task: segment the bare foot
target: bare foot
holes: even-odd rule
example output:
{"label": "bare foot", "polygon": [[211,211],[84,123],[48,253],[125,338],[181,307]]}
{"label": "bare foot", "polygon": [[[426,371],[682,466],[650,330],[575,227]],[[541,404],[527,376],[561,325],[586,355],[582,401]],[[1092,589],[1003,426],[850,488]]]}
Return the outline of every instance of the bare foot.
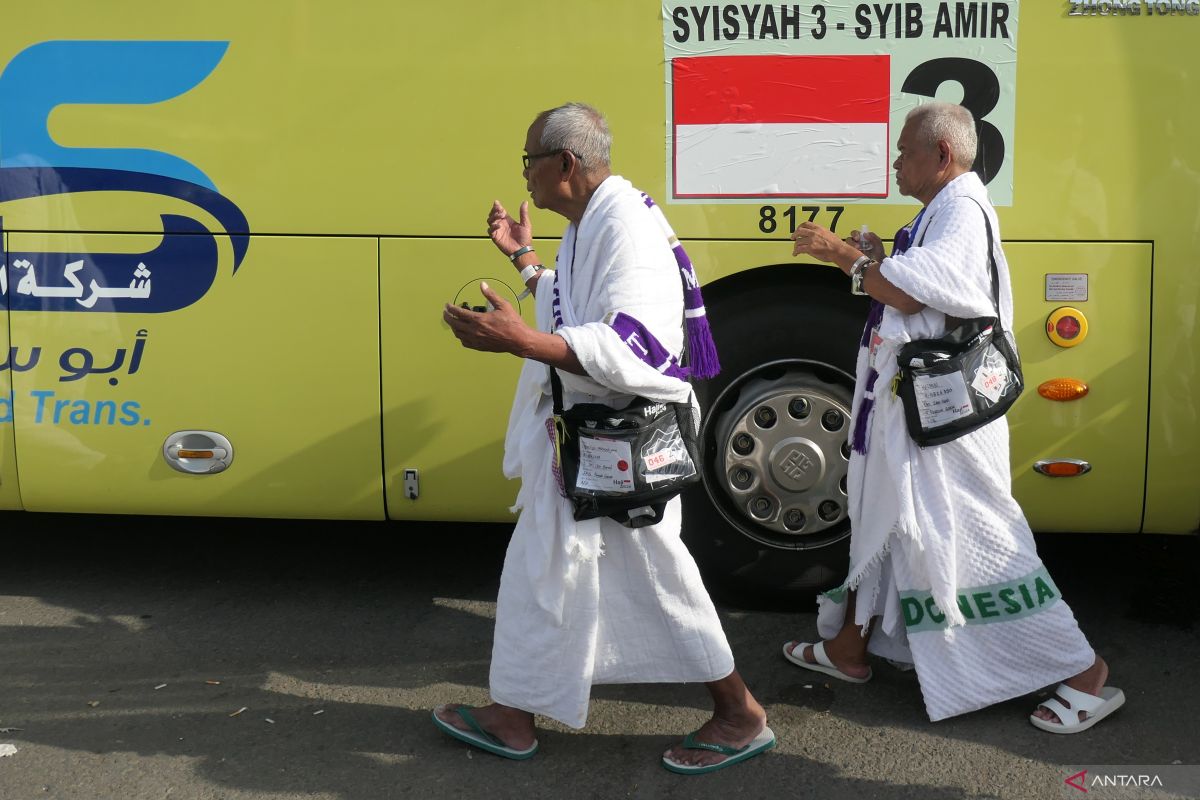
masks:
{"label": "bare foot", "polygon": [[[1095,696],[1099,696],[1106,683],[1109,672],[1107,664],[1101,657],[1097,656],[1093,665],[1083,672],[1063,682],[1071,688]],[[1044,706],[1039,705],[1033,715],[1046,721],[1059,724],[1063,722],[1057,715]],[[1083,722],[1087,717],[1087,712],[1080,710],[1078,714],[1078,720]],[[1059,702],[1065,702],[1060,698]]]}
{"label": "bare foot", "polygon": [[[867,661],[865,652],[855,648],[846,647],[838,637],[825,641],[825,652],[836,668],[847,676],[860,679],[869,677],[872,673]],[[800,642],[790,642],[788,652],[794,656],[799,655],[806,663],[817,664],[812,644],[805,648],[802,654],[795,653]]]}
{"label": "bare foot", "polygon": [[[751,697],[744,711],[733,716],[714,716],[703,725],[695,734],[695,739],[699,742],[726,746],[738,749],[743,748],[750,744],[765,728],[767,719],[765,710]],[[664,757],[681,766],[708,766],[726,760],[728,756],[707,750],[697,749],[686,749],[680,744],[672,747],[664,753]]]}
{"label": "bare foot", "polygon": [[487,706],[472,708],[459,704],[439,706],[434,712],[440,720],[460,730],[467,731],[474,730],[457,714],[457,709],[465,707],[469,709],[471,714],[485,731],[500,741],[507,747],[517,750],[524,750],[532,747],[536,740],[536,734],[533,715],[515,708],[493,703]]}

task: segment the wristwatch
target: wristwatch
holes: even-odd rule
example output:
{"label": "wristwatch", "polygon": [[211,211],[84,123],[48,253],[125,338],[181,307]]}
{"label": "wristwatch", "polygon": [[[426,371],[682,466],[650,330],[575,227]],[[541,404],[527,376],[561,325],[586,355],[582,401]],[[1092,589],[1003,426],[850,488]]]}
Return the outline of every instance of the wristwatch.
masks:
{"label": "wristwatch", "polygon": [[856,259],[852,266],[849,274],[851,283],[850,292],[855,295],[866,295],[867,293],[863,288],[863,284],[868,267],[873,263],[873,259],[866,255],[862,255]]}

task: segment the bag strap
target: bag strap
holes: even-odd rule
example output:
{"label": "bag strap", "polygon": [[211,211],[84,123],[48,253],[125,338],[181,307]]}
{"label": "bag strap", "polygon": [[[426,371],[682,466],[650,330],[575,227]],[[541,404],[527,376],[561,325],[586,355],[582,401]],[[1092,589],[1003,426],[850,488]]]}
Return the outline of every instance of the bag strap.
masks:
{"label": "bag strap", "polygon": [[[992,295],[996,309],[996,318],[1002,330],[1000,306],[1000,299],[998,269],[994,255],[994,239],[989,217],[982,205],[977,199],[968,195],[962,195],[959,197],[965,197],[975,203],[980,209],[984,219],[988,243],[988,256],[990,272]],[[930,222],[921,233],[920,239],[915,246],[921,246],[932,221],[932,216]]]}
{"label": "bag strap", "polygon": [[998,322],[1001,320],[998,269],[994,255],[994,241],[992,228],[986,211],[976,198],[970,198],[979,207],[984,218],[987,235],[992,294],[996,308]]}
{"label": "bag strap", "polygon": [[555,416],[561,416],[563,412],[563,395],[561,383],[556,370],[553,366],[547,365],[549,369],[553,403],[553,411]]}

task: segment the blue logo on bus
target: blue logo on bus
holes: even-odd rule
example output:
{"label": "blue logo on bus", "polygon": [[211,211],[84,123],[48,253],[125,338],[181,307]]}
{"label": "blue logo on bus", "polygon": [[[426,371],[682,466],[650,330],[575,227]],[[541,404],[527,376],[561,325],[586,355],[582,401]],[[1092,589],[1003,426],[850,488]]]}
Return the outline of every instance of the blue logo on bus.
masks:
{"label": "blue logo on bus", "polygon": [[[232,248],[235,274],[249,247],[249,225],[240,208],[219,192],[213,181],[195,165],[173,154],[148,149],[63,147],[52,139],[47,126],[50,113],[61,104],[152,104],[175,98],[203,82],[223,58],[229,42],[205,41],[51,41],[33,45],[15,56],[0,74],[0,203],[81,192],[136,192],[180,199],[199,207],[218,221]],[[96,311],[149,313],[173,311],[191,305],[206,293],[216,277],[219,250],[216,235],[196,219],[174,214],[162,214],[162,244],[146,253],[7,253],[5,268],[0,271],[0,289],[10,310]]]}

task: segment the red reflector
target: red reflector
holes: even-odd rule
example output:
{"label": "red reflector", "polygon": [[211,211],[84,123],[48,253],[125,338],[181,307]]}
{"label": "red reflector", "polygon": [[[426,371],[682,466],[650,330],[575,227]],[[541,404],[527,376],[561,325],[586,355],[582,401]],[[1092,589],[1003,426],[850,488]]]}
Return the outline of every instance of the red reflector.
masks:
{"label": "red reflector", "polygon": [[1079,320],[1072,316],[1064,316],[1059,319],[1055,325],[1055,329],[1058,335],[1066,340],[1071,340],[1075,338],[1079,335],[1081,328]]}
{"label": "red reflector", "polygon": [[1088,462],[1075,459],[1053,459],[1049,460],[1039,460],[1034,465],[1034,470],[1043,475],[1050,477],[1074,477],[1083,475],[1091,471],[1091,466]]}
{"label": "red reflector", "polygon": [[1046,465],[1044,469],[1044,474],[1059,477],[1074,476],[1079,474],[1083,471],[1079,465],[1068,463],[1052,463]]}

